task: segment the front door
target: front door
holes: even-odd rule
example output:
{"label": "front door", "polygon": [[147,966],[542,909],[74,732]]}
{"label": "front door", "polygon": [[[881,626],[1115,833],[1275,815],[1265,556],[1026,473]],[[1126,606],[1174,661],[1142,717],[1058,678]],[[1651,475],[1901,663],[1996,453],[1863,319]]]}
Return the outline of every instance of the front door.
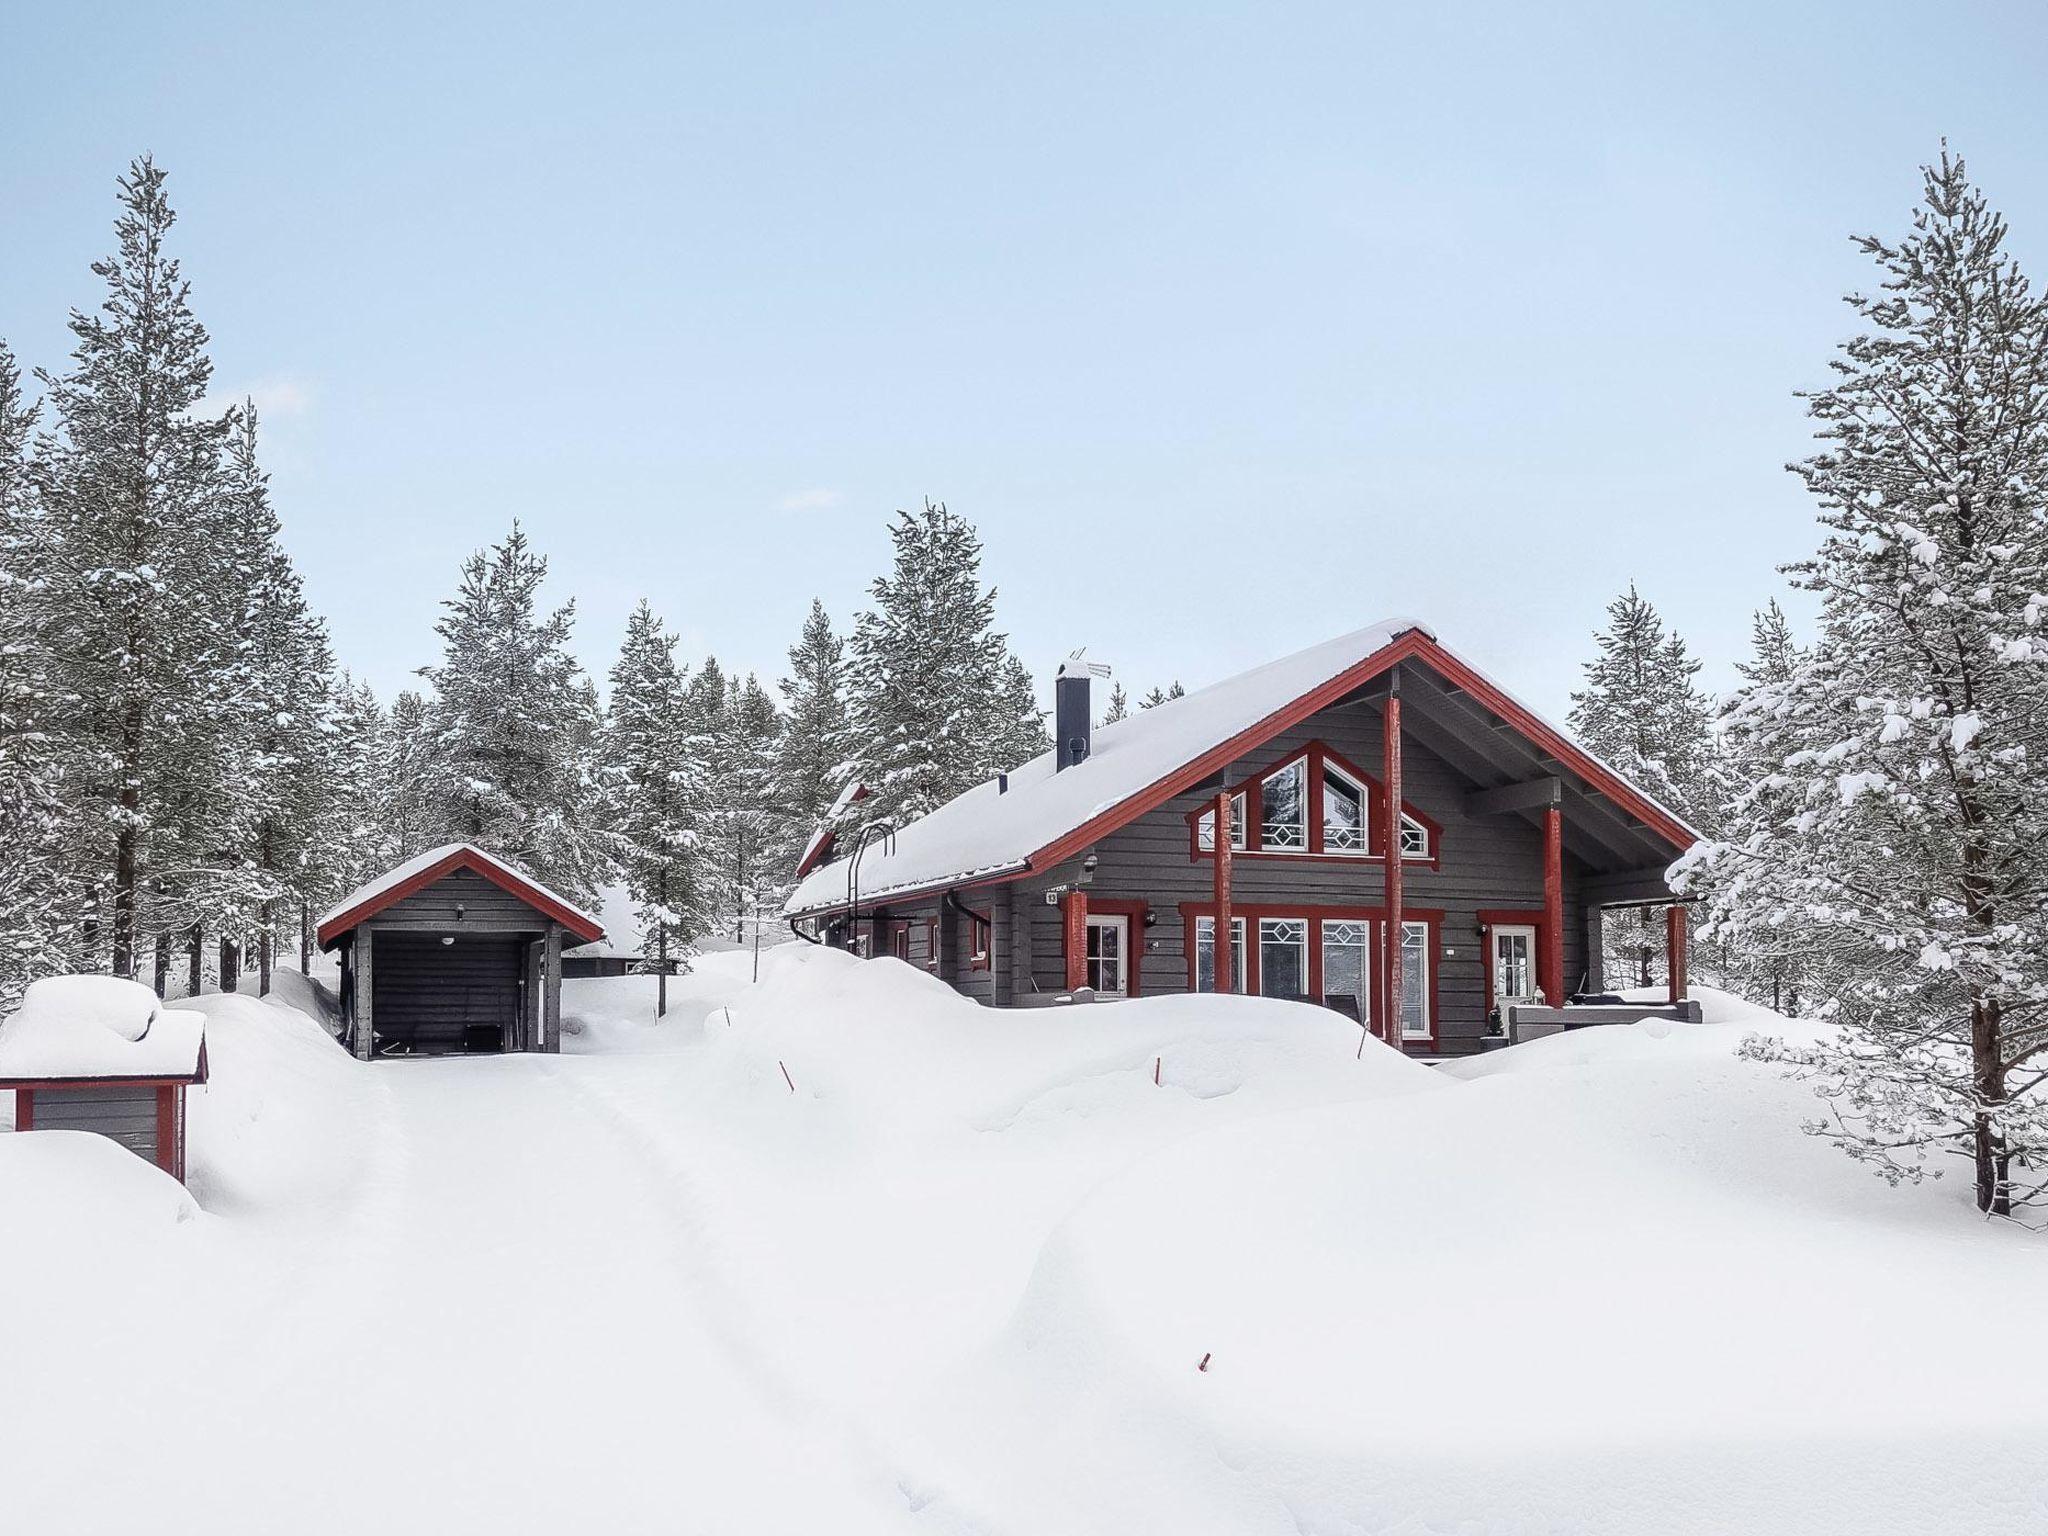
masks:
{"label": "front door", "polygon": [[1085,983],[1099,994],[1128,996],[1129,919],[1125,916],[1106,916],[1090,915],[1087,919],[1086,966]]}
{"label": "front door", "polygon": [[1540,998],[1536,972],[1536,929],[1531,925],[1494,925],[1491,932],[1492,1005],[1533,1002]]}

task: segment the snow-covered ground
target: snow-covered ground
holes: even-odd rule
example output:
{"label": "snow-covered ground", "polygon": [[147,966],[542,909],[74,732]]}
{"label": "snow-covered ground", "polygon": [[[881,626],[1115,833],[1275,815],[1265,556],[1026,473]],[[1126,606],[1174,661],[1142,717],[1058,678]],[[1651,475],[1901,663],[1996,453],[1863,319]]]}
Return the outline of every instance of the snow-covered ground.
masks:
{"label": "snow-covered ground", "polygon": [[2028,1320],[2048,1285],[2048,1240],[1976,1220],[1959,1181],[1894,1192],[1797,1128],[1817,1107],[1803,1088],[1733,1055],[1742,1033],[1775,1017],[1584,1031],[1437,1070],[1393,1056],[1326,1011],[1242,999],[1188,998],[998,1016],[897,963],[787,947],[705,957],[653,1023],[651,977],[567,982],[565,1056],[355,1064],[295,1008],[248,997],[204,997],[214,1082],[192,1099],[191,1195],[119,1148],[68,1132],[0,1137],[0,1477],[9,1528],[43,1531],[533,1532],[1342,1533],[2037,1532],[2048,1528],[2048,1335]]}

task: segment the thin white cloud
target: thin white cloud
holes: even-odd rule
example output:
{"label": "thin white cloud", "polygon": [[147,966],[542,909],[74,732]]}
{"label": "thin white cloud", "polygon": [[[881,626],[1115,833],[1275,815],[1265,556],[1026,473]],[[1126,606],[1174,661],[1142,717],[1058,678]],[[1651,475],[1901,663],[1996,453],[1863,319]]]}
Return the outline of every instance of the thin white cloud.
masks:
{"label": "thin white cloud", "polygon": [[792,493],[781,498],[776,504],[776,510],[784,512],[795,512],[828,510],[839,505],[843,498],[839,491],[827,488],[813,488]]}

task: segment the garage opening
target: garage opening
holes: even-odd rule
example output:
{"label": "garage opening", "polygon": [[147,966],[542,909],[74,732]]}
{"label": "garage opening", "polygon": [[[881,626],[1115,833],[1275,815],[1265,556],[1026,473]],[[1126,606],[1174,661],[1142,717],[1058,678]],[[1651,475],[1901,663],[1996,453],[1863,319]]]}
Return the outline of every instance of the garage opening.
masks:
{"label": "garage opening", "polygon": [[377,934],[371,986],[378,1055],[440,1055],[496,1053],[513,1047],[521,1014],[525,938],[479,933],[448,935],[382,932]]}

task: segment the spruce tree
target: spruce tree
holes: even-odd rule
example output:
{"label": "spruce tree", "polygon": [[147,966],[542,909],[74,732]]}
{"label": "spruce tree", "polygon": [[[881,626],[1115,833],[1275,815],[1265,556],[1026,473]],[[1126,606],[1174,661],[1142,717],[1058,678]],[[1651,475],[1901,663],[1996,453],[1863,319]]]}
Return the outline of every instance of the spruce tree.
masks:
{"label": "spruce tree", "polygon": [[979,538],[971,524],[928,500],[920,513],[899,512],[890,530],[894,551],[892,571],[871,584],[874,606],[858,618],[853,638],[854,709],[858,776],[871,792],[861,808],[864,818],[906,824],[981,781],[1047,748],[1049,741],[1028,675],[994,626],[995,589],[981,586]]}
{"label": "spruce tree", "polygon": [[76,750],[67,721],[75,714],[56,682],[41,632],[47,583],[29,451],[37,412],[25,396],[20,372],[10,351],[0,343],[0,1015],[12,1008],[29,982],[81,964],[80,892],[73,868],[79,832],[67,802],[67,768]]}
{"label": "spruce tree", "polygon": [[606,758],[615,775],[612,785],[613,825],[621,841],[625,884],[635,904],[643,954],[653,957],[657,981],[657,1017],[665,1016],[671,960],[686,970],[691,940],[702,920],[699,831],[704,785],[699,763],[693,756],[690,724],[684,702],[684,677],[676,662],[675,642],[643,598],[632,614],[620,655],[611,671]]}
{"label": "spruce tree", "polygon": [[1713,755],[1711,702],[1695,682],[1701,667],[1677,633],[1667,633],[1660,616],[1632,585],[1608,606],[1608,627],[1596,635],[1600,655],[1584,668],[1585,686],[1573,693],[1569,725],[1581,743],[1677,813],[1698,825],[1715,817],[1722,786]]}
{"label": "spruce tree", "polygon": [[1181,682],[1175,680],[1164,691],[1155,685],[1138,704],[1141,709],[1151,709],[1162,703],[1185,696],[1186,691]]}
{"label": "spruce tree", "polygon": [[434,846],[444,833],[443,809],[444,771],[438,757],[432,710],[417,691],[406,689],[394,698],[383,733],[383,765],[380,821],[394,861],[403,861]]}
{"label": "spruce tree", "polygon": [[1112,687],[1107,708],[1102,721],[1105,726],[1126,719],[1130,711],[1129,700],[1121,682],[1114,682]]}
{"label": "spruce tree", "polygon": [[1924,200],[1903,240],[1858,239],[1881,273],[1878,292],[1848,298],[1865,329],[1844,347],[1831,386],[1807,396],[1823,448],[1795,468],[1818,501],[1824,533],[1818,555],[1792,569],[1796,582],[1821,597],[1821,624],[1812,654],[1779,683],[1758,686],[1743,715],[1781,762],[1768,795],[1722,842],[1694,850],[1681,877],[1710,902],[1711,929],[1763,955],[1790,939],[1828,968],[1832,993],[1819,1011],[1840,1025],[1839,1038],[1809,1047],[1758,1046],[1815,1080],[1833,1115],[1814,1128],[1894,1181],[1922,1177],[1930,1154],[1957,1152],[1972,1166],[1978,1208],[2003,1215],[2040,1198],[2048,1164],[2048,1116],[2041,1068],[2048,1037],[2048,733],[2048,508],[2048,310],[2004,249],[2006,227],[1948,152],[1923,171]]}
{"label": "spruce tree", "polygon": [[421,673],[435,686],[434,756],[447,772],[439,820],[447,839],[466,841],[514,861],[571,898],[590,902],[612,866],[614,848],[602,822],[596,755],[602,720],[594,689],[569,650],[574,602],[543,614],[537,600],[548,566],[516,524],[504,542],[466,561],[458,594],[446,602],[437,630],[445,648],[442,663]]}
{"label": "spruce tree", "polygon": [[43,375],[59,430],[37,467],[49,580],[50,648],[63,690],[75,700],[90,775],[77,788],[82,824],[104,830],[90,857],[103,868],[111,967],[124,976],[136,971],[140,901],[149,883],[150,836],[187,767],[174,724],[193,698],[208,691],[195,663],[208,654],[205,595],[221,554],[191,530],[206,527],[225,423],[194,415],[212,376],[205,331],[191,310],[188,287],[166,245],[174,221],[160,169],[144,156],[119,181],[118,253],[93,265],[108,290],[98,314],[71,313],[72,365],[60,376]]}
{"label": "spruce tree", "polygon": [[798,642],[788,652],[790,672],[779,684],[787,712],[780,740],[775,775],[777,796],[785,821],[784,842],[800,848],[827,815],[848,778],[853,751],[845,644],[834,632],[822,603],[814,599]]}

